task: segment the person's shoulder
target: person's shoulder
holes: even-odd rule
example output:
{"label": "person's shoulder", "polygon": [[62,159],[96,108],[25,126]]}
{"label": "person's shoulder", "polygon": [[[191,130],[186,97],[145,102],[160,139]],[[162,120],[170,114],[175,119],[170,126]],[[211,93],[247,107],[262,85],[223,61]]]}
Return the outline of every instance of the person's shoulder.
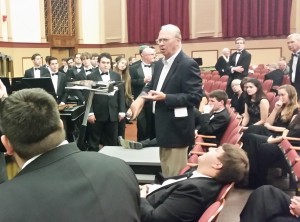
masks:
{"label": "person's shoulder", "polygon": [[129,69],[134,70],[139,69],[137,68],[141,67],[141,62],[142,64],[141,60],[140,60],[136,62],[131,65]]}
{"label": "person's shoulder", "polygon": [[247,55],[251,55],[251,53],[245,49],[243,50],[243,54]]}
{"label": "person's shoulder", "polygon": [[33,68],[33,67],[30,68],[25,70],[25,74],[27,72],[29,72],[34,69]]}
{"label": "person's shoulder", "polygon": [[89,77],[93,77],[97,75],[98,74],[100,74],[99,69],[97,69],[93,70],[88,76],[87,74],[87,79]]}
{"label": "person's shoulder", "polygon": [[267,98],[263,97],[260,101],[260,105],[269,105],[269,100],[268,102]]}

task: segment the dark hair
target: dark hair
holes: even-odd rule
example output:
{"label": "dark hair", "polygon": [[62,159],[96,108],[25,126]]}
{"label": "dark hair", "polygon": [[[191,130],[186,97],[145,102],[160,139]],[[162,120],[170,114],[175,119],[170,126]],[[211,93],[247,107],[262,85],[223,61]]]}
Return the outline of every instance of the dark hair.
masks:
{"label": "dark hair", "polygon": [[59,60],[55,57],[50,57],[49,60],[49,64],[50,66],[51,61],[56,60],[58,61]]}
{"label": "dark hair", "polygon": [[222,148],[224,152],[222,156],[218,158],[222,164],[223,165],[221,169],[215,178],[218,181],[222,183],[226,183],[237,182],[241,181],[248,175],[249,167],[249,161],[246,152],[242,149],[237,147],[237,146],[230,144],[224,144],[223,143]]}
{"label": "dark hair", "polygon": [[[250,83],[251,83],[257,88],[257,92],[255,94],[255,102],[259,103],[261,99],[266,98],[266,96],[264,92],[263,91],[261,82],[257,79],[253,78],[249,78],[246,82],[245,84]],[[249,104],[251,101],[252,97],[245,92],[245,101],[249,106]]]}
{"label": "dark hair", "polygon": [[50,59],[53,57],[51,56],[46,56],[45,59],[46,63],[48,63],[49,65]]}
{"label": "dark hair", "polygon": [[120,58],[124,58],[124,56],[118,56],[115,58],[115,62],[117,63],[122,59]]}
{"label": "dark hair", "polygon": [[208,94],[208,98],[216,98],[218,102],[222,101],[224,102],[224,106],[226,106],[228,98],[228,97],[227,93],[223,90],[214,90]]}
{"label": "dark hair", "polygon": [[99,54],[97,53],[92,53],[91,57],[92,56],[93,57],[97,57],[98,59]]}
{"label": "dark hair", "polygon": [[66,136],[60,120],[60,117],[56,102],[52,96],[42,89],[38,88],[33,89],[26,89],[18,91],[7,98],[2,102],[0,110],[0,125],[2,133],[8,138],[14,150],[22,159],[27,160],[37,155],[48,151],[54,148],[62,142]]}
{"label": "dark hair", "polygon": [[241,81],[241,85],[240,83],[242,91],[244,91],[244,86],[246,83],[250,78],[251,77],[244,77]]}
{"label": "dark hair", "polygon": [[98,57],[98,62],[99,64],[102,58],[106,58],[110,60],[111,66],[112,68],[113,65],[112,58],[110,54],[108,53],[101,53]]}
{"label": "dark hair", "polygon": [[235,43],[240,40],[244,41],[242,42],[245,43],[245,39],[242,37],[238,37],[235,39]]}
{"label": "dark hair", "polygon": [[42,56],[38,53],[36,53],[32,55],[31,60],[36,60],[34,59],[38,56]]}
{"label": "dark hair", "polygon": [[68,62],[68,61],[72,59],[74,62],[74,58],[71,56],[72,57],[68,57],[66,61]]}
{"label": "dark hair", "polygon": [[85,52],[81,54],[80,58],[81,60],[88,59],[92,59],[92,55],[88,52]]}

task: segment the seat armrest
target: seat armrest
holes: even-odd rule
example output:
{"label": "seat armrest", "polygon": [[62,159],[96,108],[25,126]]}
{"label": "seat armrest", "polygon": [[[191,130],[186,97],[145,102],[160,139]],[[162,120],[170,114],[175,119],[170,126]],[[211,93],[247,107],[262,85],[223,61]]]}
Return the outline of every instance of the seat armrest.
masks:
{"label": "seat armrest", "polygon": [[205,152],[199,151],[195,151],[191,150],[190,153],[191,154],[203,155]]}
{"label": "seat armrest", "polygon": [[200,142],[196,142],[197,145],[205,146],[212,147],[217,147],[217,144],[212,143]]}

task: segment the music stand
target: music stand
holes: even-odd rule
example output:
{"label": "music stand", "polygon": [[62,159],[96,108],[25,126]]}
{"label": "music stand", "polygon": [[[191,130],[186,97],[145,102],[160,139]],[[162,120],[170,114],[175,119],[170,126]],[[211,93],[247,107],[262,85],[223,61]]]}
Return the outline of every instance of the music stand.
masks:
{"label": "music stand", "polygon": [[7,77],[0,77],[0,78],[2,82],[5,86],[7,91],[7,93],[9,96],[12,92],[12,90],[9,78]]}
{"label": "music stand", "polygon": [[24,78],[22,79],[22,83],[24,87],[22,88],[41,88],[43,89],[50,94],[57,100],[57,96],[51,79],[50,77],[43,77],[41,78]]}

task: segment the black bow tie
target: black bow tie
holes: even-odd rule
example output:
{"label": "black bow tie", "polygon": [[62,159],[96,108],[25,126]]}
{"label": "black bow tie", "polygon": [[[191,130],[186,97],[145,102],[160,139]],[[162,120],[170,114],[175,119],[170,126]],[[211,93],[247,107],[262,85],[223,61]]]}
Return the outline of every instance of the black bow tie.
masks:
{"label": "black bow tie", "polygon": [[108,75],[108,72],[102,72],[101,75]]}
{"label": "black bow tie", "polygon": [[243,52],[237,52],[237,54],[241,54]]}
{"label": "black bow tie", "polygon": [[292,56],[295,57],[299,57],[300,53],[293,53]]}
{"label": "black bow tie", "polygon": [[148,67],[151,68],[151,65],[144,65],[144,67]]}
{"label": "black bow tie", "polygon": [[52,76],[58,75],[58,73],[52,73]]}
{"label": "black bow tie", "polygon": [[40,68],[34,68],[34,70],[40,70]]}
{"label": "black bow tie", "polygon": [[86,69],[85,72],[92,72],[92,69]]}

